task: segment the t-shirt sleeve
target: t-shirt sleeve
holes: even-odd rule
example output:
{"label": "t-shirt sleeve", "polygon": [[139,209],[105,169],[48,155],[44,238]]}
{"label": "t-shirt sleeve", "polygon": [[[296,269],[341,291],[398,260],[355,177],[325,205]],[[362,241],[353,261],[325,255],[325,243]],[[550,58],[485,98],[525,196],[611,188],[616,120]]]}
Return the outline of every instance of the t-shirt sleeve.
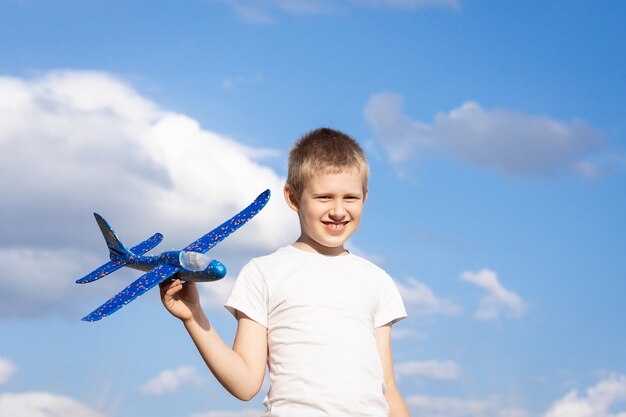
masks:
{"label": "t-shirt sleeve", "polygon": [[378,308],[375,315],[374,323],[374,327],[379,327],[387,324],[388,323],[394,323],[406,317],[407,315],[401,296],[398,289],[393,280],[387,273],[382,281],[382,286],[380,295]]}
{"label": "t-shirt sleeve", "polygon": [[259,269],[253,262],[249,262],[242,269],[237,278],[224,307],[235,316],[237,311],[240,311],[256,322],[267,328],[267,286]]}

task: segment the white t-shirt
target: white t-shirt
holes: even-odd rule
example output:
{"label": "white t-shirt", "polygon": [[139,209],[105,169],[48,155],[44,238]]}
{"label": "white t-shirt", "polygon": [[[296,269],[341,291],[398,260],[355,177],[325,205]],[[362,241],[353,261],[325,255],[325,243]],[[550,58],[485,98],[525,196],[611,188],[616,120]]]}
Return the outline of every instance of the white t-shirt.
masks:
{"label": "white t-shirt", "polygon": [[343,417],[386,417],[388,413],[382,368],[374,336],[374,328],[406,318],[406,312],[400,295],[391,277],[381,269],[368,261],[353,254],[331,257],[286,246],[269,255],[251,260],[242,270],[237,279],[225,306],[234,315],[237,309],[268,329],[269,369],[270,389],[264,403],[267,408],[266,417],[315,417],[320,416]]}

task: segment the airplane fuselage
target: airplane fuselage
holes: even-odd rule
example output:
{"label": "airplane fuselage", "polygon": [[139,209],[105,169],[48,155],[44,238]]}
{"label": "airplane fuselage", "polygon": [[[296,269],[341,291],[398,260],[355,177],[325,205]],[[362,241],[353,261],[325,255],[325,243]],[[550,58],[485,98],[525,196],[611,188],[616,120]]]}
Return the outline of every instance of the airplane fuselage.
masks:
{"label": "airplane fuselage", "polygon": [[226,275],[226,268],[222,263],[216,260],[212,260],[208,261],[208,257],[201,254],[194,254],[197,256],[202,256],[207,258],[206,267],[201,270],[191,269],[189,263],[184,261],[186,252],[182,251],[166,251],[157,256],[139,256],[133,255],[124,259],[127,267],[142,271],[149,271],[159,264],[168,264],[180,268],[178,272],[171,277],[174,279],[180,279],[181,281],[200,282],[209,282],[218,280],[222,278]]}

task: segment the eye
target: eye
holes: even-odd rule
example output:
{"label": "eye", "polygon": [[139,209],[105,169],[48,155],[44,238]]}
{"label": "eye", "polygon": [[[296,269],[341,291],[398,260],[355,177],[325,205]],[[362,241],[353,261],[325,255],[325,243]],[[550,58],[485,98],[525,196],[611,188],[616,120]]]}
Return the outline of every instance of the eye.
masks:
{"label": "eye", "polygon": [[324,201],[328,201],[331,200],[331,196],[327,195],[318,195],[317,197],[316,195],[316,200]]}

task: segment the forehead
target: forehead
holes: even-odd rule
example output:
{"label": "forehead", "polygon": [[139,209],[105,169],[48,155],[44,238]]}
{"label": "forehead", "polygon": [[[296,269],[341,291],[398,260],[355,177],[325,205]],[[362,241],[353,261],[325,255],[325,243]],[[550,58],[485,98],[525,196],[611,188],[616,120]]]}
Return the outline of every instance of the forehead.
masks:
{"label": "forehead", "polygon": [[362,193],[366,187],[364,175],[356,169],[351,171],[334,173],[323,173],[312,176],[305,182],[304,191],[313,192],[334,192],[357,193]]}

